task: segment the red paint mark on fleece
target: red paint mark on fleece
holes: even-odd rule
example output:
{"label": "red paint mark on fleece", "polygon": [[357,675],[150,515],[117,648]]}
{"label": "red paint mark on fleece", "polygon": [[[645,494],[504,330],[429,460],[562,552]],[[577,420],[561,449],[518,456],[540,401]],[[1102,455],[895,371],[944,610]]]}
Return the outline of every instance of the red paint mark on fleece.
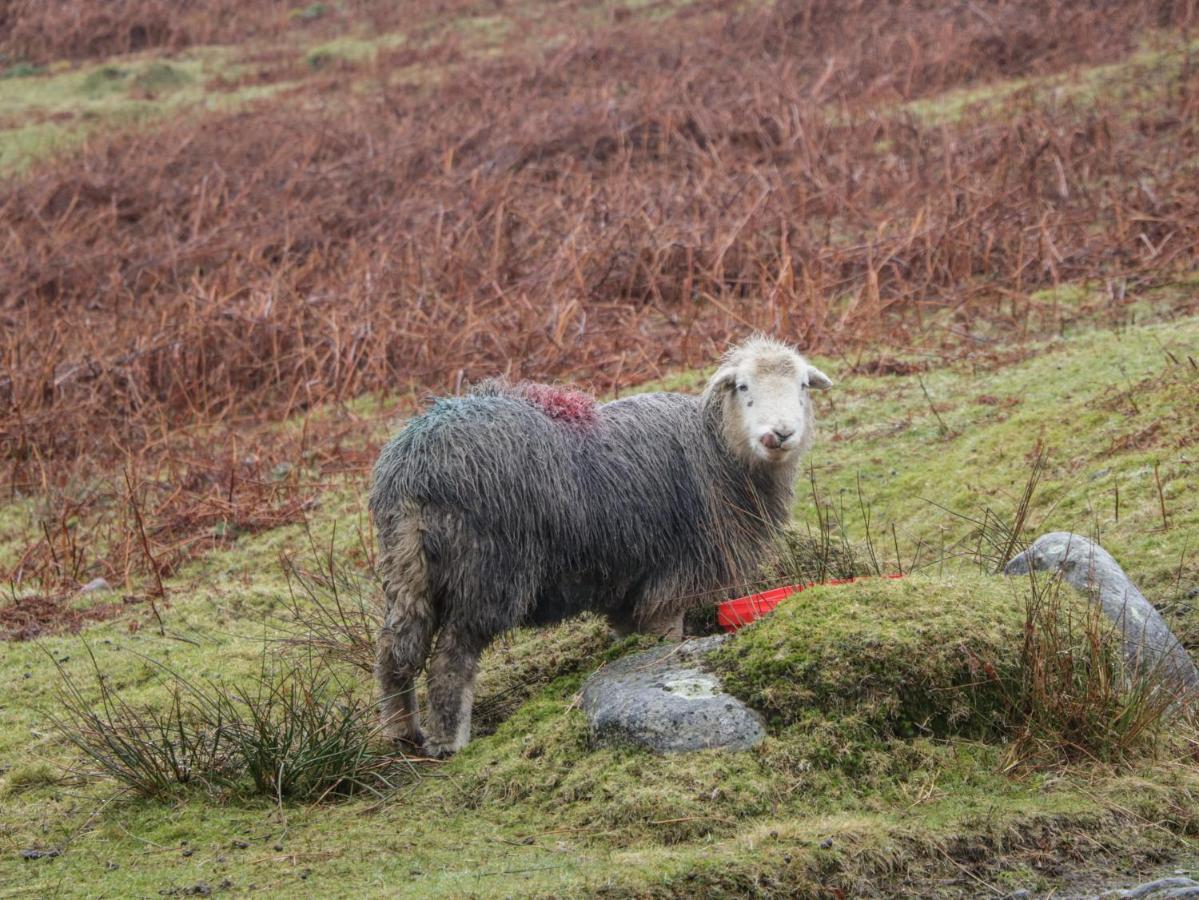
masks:
{"label": "red paint mark on fleece", "polygon": [[567,388],[541,384],[522,384],[519,393],[529,402],[540,409],[551,418],[563,422],[586,427],[596,424],[596,402],[593,398],[581,392]]}

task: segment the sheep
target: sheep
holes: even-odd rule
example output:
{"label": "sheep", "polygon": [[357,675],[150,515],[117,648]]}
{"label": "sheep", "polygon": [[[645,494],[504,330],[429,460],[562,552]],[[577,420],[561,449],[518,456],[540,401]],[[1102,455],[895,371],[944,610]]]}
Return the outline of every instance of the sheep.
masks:
{"label": "sheep", "polygon": [[[550,624],[588,610],[604,615],[619,634],[639,631],[679,640],[684,611],[755,577],[761,555],[789,515],[798,460],[812,442],[814,426],[809,389],[829,389],[831,380],[787,345],[759,335],[727,353],[700,397],[651,392],[602,403],[569,388],[527,383],[485,382],[462,396],[442,398],[406,425],[384,448],[374,466],[369,506],[378,536],[385,613],[378,640],[376,667],[383,727],[390,738],[436,757],[450,756],[469,741],[474,679],[480,654],[495,637],[517,626]],[[428,659],[428,734],[420,726],[413,683]]]}

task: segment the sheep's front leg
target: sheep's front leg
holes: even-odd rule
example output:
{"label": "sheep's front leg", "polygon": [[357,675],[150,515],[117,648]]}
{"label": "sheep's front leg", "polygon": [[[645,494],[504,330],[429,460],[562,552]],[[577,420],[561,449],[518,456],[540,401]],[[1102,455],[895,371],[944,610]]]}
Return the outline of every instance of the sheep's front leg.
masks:
{"label": "sheep's front leg", "polygon": [[430,756],[444,758],[460,750],[470,739],[474,686],[479,657],[488,642],[456,626],[448,625],[441,631],[427,670],[429,715],[426,729],[425,750]]}

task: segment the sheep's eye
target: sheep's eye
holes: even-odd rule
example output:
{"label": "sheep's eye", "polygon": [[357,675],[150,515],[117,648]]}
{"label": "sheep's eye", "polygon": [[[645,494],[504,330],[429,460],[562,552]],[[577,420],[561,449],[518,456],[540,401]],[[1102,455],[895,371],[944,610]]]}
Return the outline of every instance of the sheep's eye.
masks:
{"label": "sheep's eye", "polygon": [[740,384],[736,387],[738,391],[744,392],[748,391],[748,386],[745,384]]}

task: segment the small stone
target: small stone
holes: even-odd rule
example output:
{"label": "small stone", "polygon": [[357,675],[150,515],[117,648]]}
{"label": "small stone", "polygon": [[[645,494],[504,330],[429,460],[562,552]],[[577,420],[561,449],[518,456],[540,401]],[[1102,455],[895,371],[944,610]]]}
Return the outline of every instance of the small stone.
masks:
{"label": "small stone", "polygon": [[103,577],[98,577],[79,588],[79,593],[84,594],[99,591],[111,591],[112,588],[109,582]]}
{"label": "small stone", "polygon": [[106,864],[106,871],[114,871],[119,869],[120,865],[113,861],[108,861]]}
{"label": "small stone", "polygon": [[829,837],[822,841],[818,846],[822,849],[830,849],[833,845],[833,838]]}
{"label": "small stone", "polygon": [[273,850],[277,852],[282,852],[284,849],[284,845],[280,844],[281,843],[277,843],[273,846]]}
{"label": "small stone", "polygon": [[242,840],[235,839],[231,841],[231,847],[235,849],[246,849],[250,846],[249,843]]}
{"label": "small stone", "polygon": [[190,848],[186,848],[181,851],[181,855],[184,857],[191,857],[195,851]]}
{"label": "small stone", "polygon": [[58,848],[41,849],[37,848],[28,848],[20,851],[21,857],[26,860],[53,859],[61,855],[61,850]]}

